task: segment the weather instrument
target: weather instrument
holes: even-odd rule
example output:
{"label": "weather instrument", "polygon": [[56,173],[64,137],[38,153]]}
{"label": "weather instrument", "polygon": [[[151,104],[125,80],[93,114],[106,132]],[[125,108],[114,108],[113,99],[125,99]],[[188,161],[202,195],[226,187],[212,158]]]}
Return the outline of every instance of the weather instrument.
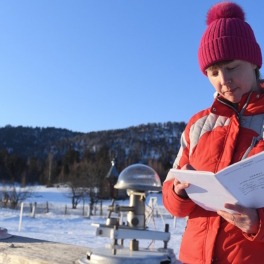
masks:
{"label": "weather instrument", "polygon": [[[173,250],[167,247],[170,239],[169,227],[166,223],[164,232],[161,231],[149,230],[146,224],[145,207],[145,202],[147,195],[151,192],[157,192],[161,191],[161,183],[158,174],[151,167],[141,164],[134,164],[124,169],[120,174],[117,182],[114,188],[126,190],[129,197],[129,206],[120,206],[113,201],[108,208],[109,212],[105,224],[92,223],[96,230],[96,236],[101,237],[107,237],[112,239],[112,243],[106,245],[102,248],[89,248],[86,257],[79,259],[79,264],[95,264],[99,263],[116,264],[135,264],[148,263],[156,264],[179,263],[176,259]],[[163,241],[163,247],[156,249],[144,248],[140,247],[139,240],[144,240],[142,239],[159,241]],[[119,217],[111,217],[112,213],[120,214],[126,212],[126,222],[121,223]],[[124,240],[130,239],[129,247],[124,247]]]}

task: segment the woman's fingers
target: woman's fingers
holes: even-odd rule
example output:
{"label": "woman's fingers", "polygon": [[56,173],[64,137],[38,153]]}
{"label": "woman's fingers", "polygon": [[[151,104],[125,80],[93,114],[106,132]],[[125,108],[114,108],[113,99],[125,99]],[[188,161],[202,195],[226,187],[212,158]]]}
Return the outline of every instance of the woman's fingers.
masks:
{"label": "woman's fingers", "polygon": [[176,194],[183,198],[188,198],[188,196],[185,190],[185,188],[188,188],[190,184],[188,183],[181,183],[180,180],[179,182],[177,178],[175,178],[174,183],[174,190]]}
{"label": "woman's fingers", "polygon": [[[185,189],[189,187],[191,185],[188,183],[182,183],[176,178],[175,177],[174,184],[174,192],[179,196],[183,198],[188,198],[188,196],[185,190]],[[189,164],[187,164],[185,165],[180,169],[185,170],[196,170]]]}
{"label": "woman's fingers", "polygon": [[256,209],[248,208],[239,205],[225,204],[225,208],[238,212],[236,213],[231,213],[221,210],[220,209],[217,213],[230,223],[236,226],[246,233],[256,234],[258,231],[260,222],[257,210]]}

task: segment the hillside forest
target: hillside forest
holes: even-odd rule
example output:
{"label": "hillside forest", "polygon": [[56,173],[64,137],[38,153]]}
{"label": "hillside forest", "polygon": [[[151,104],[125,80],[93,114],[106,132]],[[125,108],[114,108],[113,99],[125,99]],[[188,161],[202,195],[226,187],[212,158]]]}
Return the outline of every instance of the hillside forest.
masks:
{"label": "hillside forest", "polygon": [[7,126],[0,128],[0,176],[2,182],[18,182],[23,186],[37,183],[49,186],[73,181],[75,185],[100,186],[111,166],[111,161],[115,158],[115,166],[119,174],[125,168],[131,164],[140,163],[151,166],[159,175],[162,182],[166,178],[167,171],[171,168],[180,146],[180,137],[186,125],[184,122],[168,122],[166,123],[150,123],[128,128],[85,133],[80,133],[53,127],[45,128],[20,127]]}

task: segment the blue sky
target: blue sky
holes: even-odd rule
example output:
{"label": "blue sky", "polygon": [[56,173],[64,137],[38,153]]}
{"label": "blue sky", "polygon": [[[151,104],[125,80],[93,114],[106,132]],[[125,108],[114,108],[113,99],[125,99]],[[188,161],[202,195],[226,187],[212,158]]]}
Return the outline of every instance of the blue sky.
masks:
{"label": "blue sky", "polygon": [[[0,128],[8,124],[13,126],[50,127],[64,128],[75,131],[86,132],[123,128],[156,122],[183,121],[187,122],[193,114],[211,105],[214,91],[206,77],[200,71],[197,54],[201,37],[206,27],[206,14],[211,6],[220,1],[168,0],[41,0],[4,1],[0,2],[0,110]],[[246,14],[246,20],[252,27],[260,47],[264,49],[264,38],[262,22],[264,1],[253,1],[242,0],[236,2],[241,5]]]}

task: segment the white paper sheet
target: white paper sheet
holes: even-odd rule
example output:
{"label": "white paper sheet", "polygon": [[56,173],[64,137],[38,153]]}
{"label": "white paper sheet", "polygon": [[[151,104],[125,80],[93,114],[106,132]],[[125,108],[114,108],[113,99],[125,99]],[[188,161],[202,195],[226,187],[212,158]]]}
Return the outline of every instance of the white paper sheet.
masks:
{"label": "white paper sheet", "polygon": [[190,198],[197,204],[204,208],[204,209],[214,211],[221,210],[230,211],[224,208],[224,204],[227,203],[239,204],[251,208],[259,208],[264,207],[264,151],[258,154],[230,166],[220,171],[216,174],[209,172],[186,170],[181,170],[171,169],[170,172],[181,182],[190,183],[190,187],[186,189],[186,191]]}

